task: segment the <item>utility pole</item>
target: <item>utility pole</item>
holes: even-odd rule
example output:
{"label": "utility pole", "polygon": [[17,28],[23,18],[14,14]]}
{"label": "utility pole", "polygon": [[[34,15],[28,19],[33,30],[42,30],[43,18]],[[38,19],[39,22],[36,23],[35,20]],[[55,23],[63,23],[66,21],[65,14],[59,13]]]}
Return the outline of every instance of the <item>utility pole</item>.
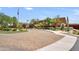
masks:
{"label": "utility pole", "polygon": [[20,22],[19,17],[19,7],[17,10],[17,17]]}
{"label": "utility pole", "polygon": [[20,21],[19,16],[19,8],[17,8],[17,13],[18,25],[16,26],[18,26]]}
{"label": "utility pole", "polygon": [[69,31],[69,20],[67,16],[67,31]]}

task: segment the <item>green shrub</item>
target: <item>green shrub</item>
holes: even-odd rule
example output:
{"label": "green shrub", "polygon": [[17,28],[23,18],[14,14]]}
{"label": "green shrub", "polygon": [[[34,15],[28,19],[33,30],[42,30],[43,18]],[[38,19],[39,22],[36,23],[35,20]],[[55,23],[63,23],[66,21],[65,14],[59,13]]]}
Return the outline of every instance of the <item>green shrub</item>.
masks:
{"label": "green shrub", "polygon": [[79,35],[79,31],[77,31],[77,35]]}
{"label": "green shrub", "polygon": [[17,28],[13,28],[12,31],[17,31]]}
{"label": "green shrub", "polygon": [[79,31],[75,29],[73,30],[73,34],[79,35]]}
{"label": "green shrub", "polygon": [[21,31],[27,31],[27,29],[18,29]]}
{"label": "green shrub", "polygon": [[5,28],[2,26],[1,25],[0,30],[4,30]]}
{"label": "green shrub", "polygon": [[55,31],[56,29],[57,28],[49,27],[49,30],[51,30]]}
{"label": "green shrub", "polygon": [[6,31],[10,31],[12,29],[10,28],[4,28],[1,30]]}
{"label": "green shrub", "polygon": [[73,30],[73,28],[71,27],[65,27],[64,30],[67,31]]}
{"label": "green shrub", "polygon": [[56,27],[56,30],[61,30],[61,28],[60,27]]}
{"label": "green shrub", "polygon": [[79,32],[76,34],[79,35]]}
{"label": "green shrub", "polygon": [[0,27],[0,31],[1,30],[4,28]]}
{"label": "green shrub", "polygon": [[60,29],[60,30],[64,30],[64,25],[62,25]]}

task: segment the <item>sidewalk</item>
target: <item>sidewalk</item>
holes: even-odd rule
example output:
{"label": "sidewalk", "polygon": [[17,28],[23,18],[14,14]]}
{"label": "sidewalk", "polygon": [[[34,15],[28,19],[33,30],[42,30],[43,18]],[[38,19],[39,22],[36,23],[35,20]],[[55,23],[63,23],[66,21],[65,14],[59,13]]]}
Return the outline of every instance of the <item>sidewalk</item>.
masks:
{"label": "sidewalk", "polygon": [[65,34],[63,34],[59,32],[47,30],[47,31],[54,32],[56,34],[65,36],[65,37],[56,42],[52,44],[42,48],[37,50],[38,51],[69,51],[74,45],[77,40],[77,37],[70,36]]}

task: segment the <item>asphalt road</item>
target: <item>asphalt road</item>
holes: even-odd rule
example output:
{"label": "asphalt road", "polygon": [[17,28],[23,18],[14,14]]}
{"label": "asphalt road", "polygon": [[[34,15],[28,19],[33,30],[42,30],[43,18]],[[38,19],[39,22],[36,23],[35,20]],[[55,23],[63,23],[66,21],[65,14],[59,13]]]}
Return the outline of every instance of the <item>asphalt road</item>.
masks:
{"label": "asphalt road", "polygon": [[77,41],[73,47],[70,51],[79,51],[79,38],[78,36]]}

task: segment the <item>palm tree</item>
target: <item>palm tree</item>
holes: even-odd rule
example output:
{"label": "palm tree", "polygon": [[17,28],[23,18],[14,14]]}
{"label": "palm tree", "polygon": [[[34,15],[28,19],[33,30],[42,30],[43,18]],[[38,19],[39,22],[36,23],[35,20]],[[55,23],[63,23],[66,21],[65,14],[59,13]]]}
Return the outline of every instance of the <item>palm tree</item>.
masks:
{"label": "palm tree", "polygon": [[16,17],[12,17],[13,27],[17,27],[19,25],[18,21]]}

